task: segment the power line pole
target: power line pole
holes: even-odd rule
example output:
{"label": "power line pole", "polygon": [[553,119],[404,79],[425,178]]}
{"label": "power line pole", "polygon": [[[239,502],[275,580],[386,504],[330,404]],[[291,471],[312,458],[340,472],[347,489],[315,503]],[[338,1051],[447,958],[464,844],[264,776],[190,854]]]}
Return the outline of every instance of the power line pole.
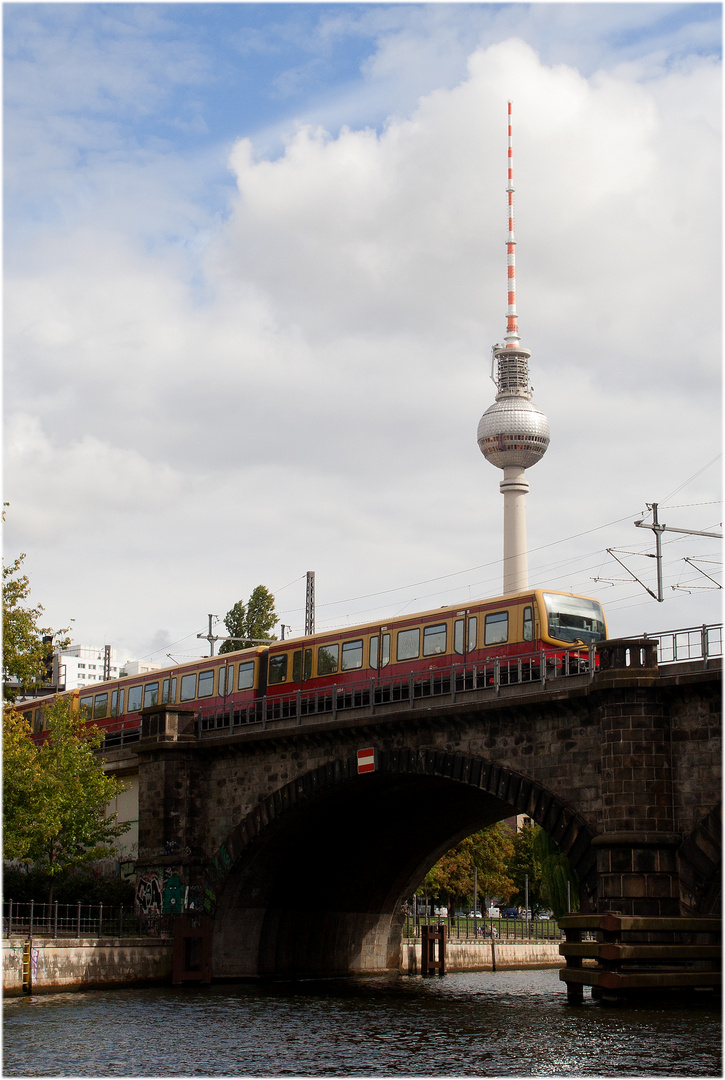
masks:
{"label": "power line pole", "polygon": [[311,635],[315,633],[315,571],[308,571],[306,577],[306,594],[305,617],[305,635]]}
{"label": "power line pole", "polygon": [[664,601],[663,588],[662,559],[662,547],[661,538],[663,532],[668,531],[677,533],[722,539],[722,532],[712,532],[686,529],[668,526],[659,522],[658,517],[658,503],[646,504],[648,510],[652,512],[652,523],[648,524],[641,519],[634,522],[635,527],[648,528],[654,532],[656,547],[655,555],[657,571],[657,587],[658,593],[656,599],[660,602]]}
{"label": "power line pole", "polygon": [[210,647],[210,656],[215,656],[215,642],[221,639],[213,634],[212,625],[212,620],[219,617],[213,614],[208,614],[209,623],[208,634],[197,634],[197,638],[203,638],[209,641]]}
{"label": "power line pole", "polygon": [[255,639],[247,637],[237,637],[225,635],[214,635],[212,631],[212,622],[217,616],[212,614],[208,614],[209,628],[207,634],[196,634],[197,638],[205,639],[209,641],[210,647],[210,655],[212,658],[215,654],[215,643],[218,641],[225,641],[244,642],[249,645],[258,644],[270,644],[272,639],[268,638],[260,639]]}

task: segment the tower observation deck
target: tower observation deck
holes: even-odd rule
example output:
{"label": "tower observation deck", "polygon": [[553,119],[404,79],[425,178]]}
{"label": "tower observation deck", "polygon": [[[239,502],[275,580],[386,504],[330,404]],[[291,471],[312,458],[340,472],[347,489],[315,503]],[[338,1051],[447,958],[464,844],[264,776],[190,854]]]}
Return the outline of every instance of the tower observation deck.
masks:
{"label": "tower observation deck", "polygon": [[507,326],[504,342],[493,346],[491,376],[497,388],[495,403],[488,408],[479,421],[477,436],[478,445],[485,459],[505,473],[499,486],[504,498],[503,593],[522,591],[528,587],[528,573],[525,496],[530,488],[524,471],[542,458],[550,442],[549,420],[532,402],[528,365],[531,352],[520,344],[516,300],[512,128],[512,105],[508,102],[508,178],[507,189],[508,230],[506,239],[508,288]]}

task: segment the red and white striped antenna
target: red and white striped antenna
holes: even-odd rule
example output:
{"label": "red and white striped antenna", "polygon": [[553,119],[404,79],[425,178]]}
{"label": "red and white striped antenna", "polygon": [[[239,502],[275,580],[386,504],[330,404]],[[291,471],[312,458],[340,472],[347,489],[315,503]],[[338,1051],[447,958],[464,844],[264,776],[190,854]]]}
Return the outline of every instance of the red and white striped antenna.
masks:
{"label": "red and white striped antenna", "polygon": [[[514,216],[513,153],[512,117],[512,102],[508,101],[508,108],[507,211],[508,216],[506,241],[507,257],[507,322],[504,343],[494,345],[492,351],[491,377],[500,392],[513,393],[531,398],[528,369],[528,360],[531,354],[529,350],[522,346],[520,341],[516,303],[516,285]],[[495,376],[493,371],[497,361],[497,368]]]}
{"label": "red and white striped antenna", "polygon": [[508,101],[508,167],[507,182],[508,210],[507,255],[508,295],[507,320],[507,330],[505,338],[507,348],[515,348],[520,341],[517,323],[516,296],[515,251],[514,218],[513,154],[512,121],[512,102]]}

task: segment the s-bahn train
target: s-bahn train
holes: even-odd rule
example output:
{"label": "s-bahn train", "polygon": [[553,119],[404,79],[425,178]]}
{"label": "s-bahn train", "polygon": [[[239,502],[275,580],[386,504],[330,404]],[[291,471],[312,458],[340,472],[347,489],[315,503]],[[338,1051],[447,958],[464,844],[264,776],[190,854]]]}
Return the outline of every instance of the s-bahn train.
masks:
{"label": "s-bahn train", "polygon": [[[588,670],[596,643],[607,637],[605,617],[599,601],[574,594],[535,589],[506,596],[396,617],[389,620],[270,643],[135,676],[128,676],[59,694],[88,721],[104,730],[106,746],[140,737],[142,710],[164,704],[195,711],[200,731],[272,720],[449,691],[452,678],[459,689],[539,679],[542,674],[573,674]],[[30,722],[35,738],[44,738],[46,697],[16,703],[16,707]]]}

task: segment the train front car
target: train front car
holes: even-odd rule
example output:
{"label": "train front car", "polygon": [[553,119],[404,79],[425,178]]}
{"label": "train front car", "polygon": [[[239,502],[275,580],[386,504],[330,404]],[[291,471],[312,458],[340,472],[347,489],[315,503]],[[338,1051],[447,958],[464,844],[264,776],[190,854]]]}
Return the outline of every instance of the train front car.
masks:
{"label": "train front car", "polygon": [[[552,658],[547,658],[548,665],[554,668],[556,673],[563,668],[567,674],[589,670],[591,647],[607,638],[606,620],[601,604],[597,600],[575,594],[543,591],[536,591],[539,618],[541,645],[544,650],[557,649]],[[558,651],[563,644],[565,652]]]}

